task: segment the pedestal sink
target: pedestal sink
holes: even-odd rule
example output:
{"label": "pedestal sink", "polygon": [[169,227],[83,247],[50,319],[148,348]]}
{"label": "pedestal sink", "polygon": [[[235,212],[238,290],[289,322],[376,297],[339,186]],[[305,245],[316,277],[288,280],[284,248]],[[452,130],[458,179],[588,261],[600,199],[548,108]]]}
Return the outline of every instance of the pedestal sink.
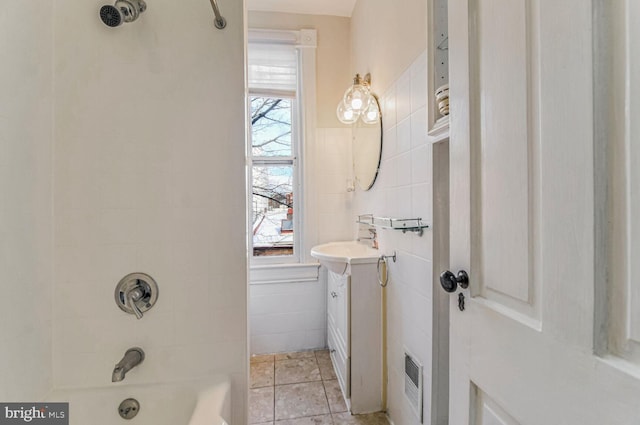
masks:
{"label": "pedestal sink", "polygon": [[311,256],[317,259],[330,270],[336,273],[345,274],[350,264],[361,264],[376,263],[380,254],[378,250],[374,249],[367,245],[354,241],[342,241],[340,242],[333,242],[315,246],[311,250]]}

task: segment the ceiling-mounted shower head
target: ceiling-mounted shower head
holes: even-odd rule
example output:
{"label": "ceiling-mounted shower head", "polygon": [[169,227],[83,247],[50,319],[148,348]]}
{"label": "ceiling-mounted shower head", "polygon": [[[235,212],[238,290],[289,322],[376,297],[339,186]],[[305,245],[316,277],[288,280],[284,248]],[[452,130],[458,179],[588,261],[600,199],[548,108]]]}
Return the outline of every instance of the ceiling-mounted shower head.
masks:
{"label": "ceiling-mounted shower head", "polygon": [[146,10],[146,3],[142,0],[117,0],[113,6],[107,5],[102,6],[100,10],[100,18],[104,24],[110,27],[115,27],[119,26],[124,22],[128,23],[133,22]]}

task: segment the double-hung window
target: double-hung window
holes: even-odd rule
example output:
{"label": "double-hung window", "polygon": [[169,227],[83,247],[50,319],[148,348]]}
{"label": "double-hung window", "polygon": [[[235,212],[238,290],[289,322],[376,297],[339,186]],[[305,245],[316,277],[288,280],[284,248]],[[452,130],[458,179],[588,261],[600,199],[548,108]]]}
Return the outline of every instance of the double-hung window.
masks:
{"label": "double-hung window", "polygon": [[299,242],[301,238],[301,179],[298,161],[301,135],[300,127],[299,68],[298,52],[294,44],[276,43],[259,40],[248,43],[248,92],[249,116],[248,121],[250,125],[248,153],[249,173],[251,251],[254,262],[296,262],[299,258]]}

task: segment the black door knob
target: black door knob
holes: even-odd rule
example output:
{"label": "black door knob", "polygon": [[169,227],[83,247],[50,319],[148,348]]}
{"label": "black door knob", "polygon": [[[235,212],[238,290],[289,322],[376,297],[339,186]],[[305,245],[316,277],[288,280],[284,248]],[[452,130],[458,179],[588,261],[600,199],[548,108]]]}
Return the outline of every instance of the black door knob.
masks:
{"label": "black door knob", "polygon": [[446,292],[452,293],[456,291],[458,284],[461,288],[466,289],[469,284],[469,280],[468,275],[466,271],[462,270],[458,272],[457,276],[452,273],[452,272],[447,270],[441,273],[440,277],[440,281],[441,285]]}

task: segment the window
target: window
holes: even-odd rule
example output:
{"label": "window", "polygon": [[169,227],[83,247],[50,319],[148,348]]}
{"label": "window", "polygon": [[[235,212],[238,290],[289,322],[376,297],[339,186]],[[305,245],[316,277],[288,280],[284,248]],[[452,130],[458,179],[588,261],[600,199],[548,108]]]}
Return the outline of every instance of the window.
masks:
{"label": "window", "polygon": [[292,141],[292,116],[294,99],[281,97],[252,95],[250,99],[251,111],[251,152],[253,248],[253,256],[294,255],[294,192],[295,159]]}
{"label": "window", "polygon": [[295,45],[261,43],[248,43],[249,116],[250,130],[248,151],[250,171],[250,220],[252,228],[251,248],[254,259],[269,257],[278,262],[297,261],[300,236],[300,209],[298,203],[300,196],[300,175],[297,158],[300,145],[298,79],[298,57]]}

